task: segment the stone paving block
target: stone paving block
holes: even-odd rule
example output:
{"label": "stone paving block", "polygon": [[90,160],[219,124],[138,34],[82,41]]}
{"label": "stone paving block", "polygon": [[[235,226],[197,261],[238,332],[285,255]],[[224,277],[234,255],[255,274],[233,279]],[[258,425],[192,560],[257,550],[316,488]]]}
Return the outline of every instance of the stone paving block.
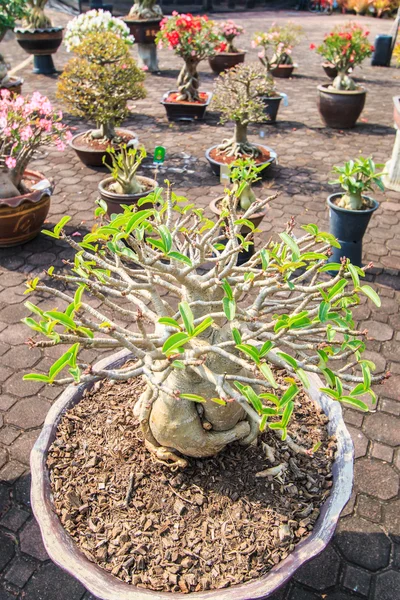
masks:
{"label": "stone paving block", "polygon": [[31,450],[39,435],[40,431],[39,429],[35,429],[21,434],[17,440],[10,446],[10,454],[12,458],[28,466],[29,464]]}
{"label": "stone paving block", "polygon": [[385,525],[391,533],[395,535],[400,536],[400,500],[386,504],[383,509],[384,511],[384,521]]}
{"label": "stone paving block", "polygon": [[388,415],[384,413],[378,412],[379,413],[366,415],[363,425],[363,431],[369,438],[393,447],[400,445],[400,419],[392,415]]}
{"label": "stone paving block", "polygon": [[380,522],[382,515],[382,504],[375,498],[368,496],[360,495],[358,499],[357,510],[358,515],[374,522]]}
{"label": "stone paving block", "polygon": [[344,587],[348,589],[357,594],[359,594],[365,597],[368,597],[370,588],[371,580],[371,575],[367,572],[363,570],[355,568],[351,565],[347,565],[345,571],[344,579],[343,581]]}
{"label": "stone paving block", "polygon": [[335,545],[346,559],[355,565],[371,571],[376,571],[388,566],[390,557],[391,545],[389,538],[378,525],[358,517],[351,517],[340,522],[334,540]]}
{"label": "stone paving block", "polygon": [[28,600],[42,600],[46,599],[63,600],[81,600],[85,590],[81,584],[75,579],[51,563],[48,563],[41,567],[31,578],[25,588]]}
{"label": "stone paving block", "polygon": [[368,438],[358,429],[349,425],[348,428],[354,444],[355,459],[366,455],[367,450],[368,446]]}
{"label": "stone paving block", "polygon": [[43,544],[39,527],[35,519],[33,519],[26,524],[20,535],[20,543],[21,551],[28,555],[41,561],[44,561],[48,559],[48,555]]}
{"label": "stone paving block", "polygon": [[383,573],[377,576],[376,583],[374,600],[394,600],[398,595],[400,588],[400,572],[391,571],[389,572]]}
{"label": "stone paving block", "polygon": [[20,556],[18,556],[11,564],[10,568],[5,572],[5,578],[7,581],[20,588],[23,588],[37,567],[36,564],[31,562]]}
{"label": "stone paving block", "polygon": [[362,328],[368,329],[368,338],[371,338],[380,342],[392,340],[394,332],[392,327],[386,324],[376,321],[372,320],[362,321]]}
{"label": "stone paving block", "polygon": [[393,457],[393,448],[385,445],[378,442],[374,442],[372,446],[371,456],[382,461],[391,462]]}
{"label": "stone paving block", "polygon": [[315,558],[301,567],[294,576],[296,581],[307,585],[308,582],[312,581],[312,587],[318,591],[322,591],[335,585],[338,577],[340,565],[340,559],[332,546],[328,546],[324,551]]}
{"label": "stone paving block", "polygon": [[5,483],[1,482],[0,483],[0,517],[9,509],[10,503],[10,489]]}
{"label": "stone paving block", "polygon": [[9,445],[20,435],[21,431],[12,426],[5,426],[0,429],[0,443],[5,445]]}
{"label": "stone paving block", "polygon": [[28,398],[19,401],[10,409],[6,417],[7,423],[13,425],[18,425],[24,429],[28,429],[42,425],[45,417],[49,409],[49,405],[47,401],[38,398],[32,399]]}
{"label": "stone paving block", "polygon": [[0,525],[14,532],[18,531],[30,516],[30,513],[25,510],[15,506],[5,513],[0,522]]}
{"label": "stone paving block", "polygon": [[0,471],[0,479],[9,483],[12,484],[25,472],[26,466],[15,460],[10,460]]}
{"label": "stone paving block", "polygon": [[15,596],[5,588],[3,584],[0,581],[0,600],[15,600]]}
{"label": "stone paving block", "polygon": [[318,596],[313,592],[309,590],[306,590],[297,586],[295,586],[289,596],[289,600],[317,600],[322,596]]}
{"label": "stone paving block", "polygon": [[7,453],[6,449],[0,447],[0,468],[4,466],[6,464],[7,458]]}
{"label": "stone paving block", "polygon": [[10,561],[14,555],[15,551],[15,543],[10,535],[0,530],[0,546],[1,550],[0,555],[0,573],[4,568]]}

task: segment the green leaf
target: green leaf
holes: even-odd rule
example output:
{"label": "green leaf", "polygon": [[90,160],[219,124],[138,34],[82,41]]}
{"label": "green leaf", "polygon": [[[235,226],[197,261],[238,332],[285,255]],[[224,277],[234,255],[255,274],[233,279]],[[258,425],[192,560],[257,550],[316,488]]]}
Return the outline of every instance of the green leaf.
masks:
{"label": "green leaf", "polygon": [[178,360],[174,360],[171,364],[174,368],[183,369],[187,368],[186,367],[184,363],[182,361]]}
{"label": "green leaf", "polygon": [[65,314],[57,311],[46,311],[45,316],[55,320],[67,328],[75,330],[77,326],[72,318],[69,317]]}
{"label": "green leaf", "polygon": [[283,352],[279,351],[276,353],[287,363],[293,367],[295,369],[299,368],[298,367],[297,361],[291,356]]}
{"label": "green leaf", "polygon": [[361,363],[361,369],[362,369],[364,385],[365,389],[369,389],[371,384],[371,374],[370,369],[367,364]]}
{"label": "green leaf", "polygon": [[178,322],[174,319],[169,317],[163,317],[159,319],[158,318],[158,323],[168,326],[173,327],[180,330],[182,328],[181,327]]}
{"label": "green leaf", "polygon": [[226,406],[227,402],[224,400],[220,398],[211,398],[211,401],[217,404],[222,406]]}
{"label": "green leaf", "polygon": [[164,225],[159,225],[158,230],[161,236],[166,253],[170,252],[172,248],[172,237],[170,232],[168,228]]}
{"label": "green leaf", "polygon": [[296,370],[296,374],[302,383],[304,387],[304,388],[309,389],[310,385],[310,383],[305,371],[301,368],[300,368]]}
{"label": "green leaf", "polygon": [[199,335],[209,327],[210,327],[214,320],[210,317],[206,317],[200,324],[196,326],[193,332],[193,337],[197,336]]}
{"label": "green leaf", "polygon": [[246,354],[251,358],[258,364],[260,363],[260,359],[258,351],[254,346],[247,344],[240,344],[235,347],[237,348],[241,351]]}
{"label": "green leaf", "polygon": [[261,414],[263,407],[262,403],[259,397],[250,386],[246,386],[245,391],[246,389],[245,394],[248,400],[258,414]]}
{"label": "green leaf", "polygon": [[233,300],[234,298],[231,286],[230,285],[226,279],[224,279],[221,283],[226,295],[229,300]]}
{"label": "green leaf", "polygon": [[328,298],[330,300],[336,295],[341,293],[348,283],[346,279],[343,278],[337,282],[329,291]]}
{"label": "green leaf", "polygon": [[331,307],[330,303],[322,301],[319,307],[318,316],[318,317],[321,323],[325,322],[327,320],[327,316],[329,312]]}
{"label": "green leaf", "polygon": [[124,229],[129,234],[135,229],[139,227],[149,217],[154,214],[154,210],[152,209],[145,210],[139,211],[132,215]]}
{"label": "green leaf", "polygon": [[358,288],[360,284],[359,275],[355,266],[350,263],[347,266],[352,278],[354,287],[357,288]]}
{"label": "green leaf", "polygon": [[271,341],[268,341],[264,343],[259,352],[259,357],[261,358],[265,356],[271,349],[274,345],[275,344]]}
{"label": "green leaf", "polygon": [[[55,378],[67,365],[74,366],[74,365],[70,363],[74,361],[74,357],[73,346],[68,351],[61,356],[51,367],[49,371],[49,382],[53,382]],[[75,344],[74,346],[79,346],[79,344]]]}
{"label": "green leaf", "polygon": [[43,374],[40,374],[33,373],[29,374],[25,374],[23,377],[23,380],[38,381],[49,382],[50,380],[48,376]]}
{"label": "green leaf", "polygon": [[345,403],[355,407],[365,412],[369,412],[368,406],[362,401],[352,396],[343,396],[338,400]]}
{"label": "green leaf", "polygon": [[186,301],[180,302],[178,308],[185,326],[186,330],[190,336],[193,334],[194,328],[194,319],[192,311],[189,305]]}
{"label": "green leaf", "polygon": [[318,272],[333,271],[339,271],[342,266],[340,263],[332,263],[334,262],[324,265],[318,269]]}
{"label": "green leaf", "polygon": [[272,387],[276,389],[278,387],[271,369],[267,363],[263,363],[259,365],[259,369],[265,378],[270,383]]}
{"label": "green leaf", "polygon": [[361,291],[371,300],[372,300],[377,307],[381,307],[381,301],[379,296],[373,288],[367,285],[365,285],[360,287]]}
{"label": "green leaf", "polygon": [[299,388],[294,384],[292,384],[285,392],[281,398],[278,405],[278,409],[283,407],[297,395],[299,391]]}
{"label": "green leaf", "polygon": [[259,427],[261,432],[263,432],[265,429],[267,424],[268,416],[269,415],[264,414],[261,419],[260,425]]}
{"label": "green leaf", "polygon": [[44,316],[44,311],[29,301],[26,301],[24,304],[25,307],[32,312],[42,317]]}
{"label": "green leaf", "polygon": [[222,301],[223,303],[223,309],[226,316],[229,321],[231,321],[235,318],[236,310],[236,303],[234,300],[230,300],[228,297],[224,297]]}
{"label": "green leaf", "polygon": [[180,394],[180,398],[185,399],[196,402],[201,403],[205,403],[206,401],[204,397],[194,394],[188,394],[184,393],[186,394]]}
{"label": "green leaf", "polygon": [[232,330],[232,336],[236,344],[241,344],[241,335],[238,329],[234,328]]}
{"label": "green leaf", "polygon": [[299,259],[300,255],[300,250],[297,244],[293,238],[289,235],[284,232],[279,234],[280,237],[284,242],[290,249],[292,254],[292,258],[295,262]]}
{"label": "green leaf", "polygon": [[339,400],[340,398],[340,394],[335,390],[330,389],[332,388],[320,388],[320,391],[324,393],[331,398],[335,400]]}
{"label": "green leaf", "polygon": [[262,270],[266,270],[268,267],[270,260],[270,256],[269,252],[265,249],[262,249],[260,252]]}
{"label": "green leaf", "polygon": [[282,416],[281,423],[284,429],[285,428],[286,428],[294,409],[294,403],[290,400],[286,405]]}
{"label": "green leaf", "polygon": [[159,240],[152,238],[148,237],[147,240],[148,244],[149,243],[160,250],[165,254],[166,252],[165,246],[161,240]]}
{"label": "green leaf", "polygon": [[168,253],[168,257],[177,260],[186,264],[189,266],[192,266],[192,262],[188,256],[187,258],[187,256],[175,251],[172,251]]}
{"label": "green leaf", "polygon": [[260,398],[262,398],[267,400],[278,406],[279,402],[279,398],[275,395],[271,393],[264,392],[260,394]]}
{"label": "green leaf", "polygon": [[162,352],[167,355],[171,354],[175,350],[180,347],[187,342],[190,338],[186,333],[182,332],[177,332],[170,336],[165,342],[162,349]]}

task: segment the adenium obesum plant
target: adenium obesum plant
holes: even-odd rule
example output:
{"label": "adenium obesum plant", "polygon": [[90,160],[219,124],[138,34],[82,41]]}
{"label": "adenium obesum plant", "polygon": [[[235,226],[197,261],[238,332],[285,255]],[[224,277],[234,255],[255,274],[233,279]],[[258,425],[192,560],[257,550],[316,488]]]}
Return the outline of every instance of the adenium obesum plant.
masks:
{"label": "adenium obesum plant", "polygon": [[13,29],[15,25],[16,20],[21,19],[26,15],[27,10],[26,1],[24,0],[0,0],[0,40],[7,29]]}
{"label": "adenium obesum plant", "polygon": [[257,66],[240,64],[220,75],[216,81],[214,94],[212,102],[212,108],[221,112],[220,122],[234,121],[235,129],[232,139],[224,140],[217,150],[228,156],[256,158],[260,152],[257,146],[249,142],[247,135],[247,131],[249,123],[265,122],[266,116],[264,111],[265,107],[262,98],[274,94],[274,82],[267,78],[262,68]]}
{"label": "adenium obesum plant", "polygon": [[172,50],[185,61],[178,78],[178,86],[179,94],[177,100],[195,102],[200,100],[199,89],[199,79],[197,68],[200,62],[206,58],[215,54],[216,49],[221,43],[220,37],[215,30],[215,24],[205,16],[194,16],[190,14],[178,14],[175,10],[171,17],[163,19],[160,24],[161,28],[156,38],[156,43],[160,49],[165,45]]}
{"label": "adenium obesum plant", "polygon": [[[62,385],[103,379],[124,380],[142,376],[148,386],[135,406],[147,447],[157,458],[174,466],[187,466],[186,457],[211,457],[236,439],[249,445],[266,426],[273,430],[295,449],[302,451],[290,434],[290,420],[298,390],[319,384],[316,375],[321,375],[320,389],[334,399],[367,411],[362,398],[366,393],[376,399],[370,385],[386,376],[372,377],[373,362],[362,358],[367,333],[356,329],[350,308],[358,303],[360,294],[365,294],[379,305],[379,298],[371,287],[360,282],[365,270],[350,265],[345,259],[341,264],[327,264],[331,244],[337,245],[335,238],[312,225],[303,226],[304,235],[295,239],[292,221],[277,240],[266,242],[243,267],[237,267],[238,253],[250,244],[251,231],[245,239],[240,234],[245,219],[251,229],[248,218],[267,204],[269,198],[254,202],[239,220],[236,208],[237,201],[233,191],[228,209],[214,222],[186,199],[174,194],[169,186],[166,191],[159,188],[140,202],[138,210],[129,207],[87,235],[80,244],[62,229],[69,220],[65,216],[49,234],[69,244],[76,252],[70,273],[56,272],[52,266],[47,272],[50,281],[30,280],[27,291],[48,295],[58,300],[58,307],[47,311],[30,302],[25,303],[33,316],[23,320],[37,334],[43,334],[48,340],[30,339],[31,347],[45,347],[66,344],[69,348],[50,368],[49,373],[24,375],[26,379]],[[79,357],[84,348],[125,349],[131,361],[118,368],[96,368]],[[227,220],[229,224],[223,235],[228,238],[226,245],[220,243],[220,227]],[[286,376],[277,378],[275,366],[286,369]],[[200,269],[207,262],[212,268],[202,275]],[[333,278],[324,276],[326,270],[338,272]],[[140,204],[154,203],[154,208],[141,209]],[[176,305],[165,293],[177,298]],[[106,213],[101,205],[96,214]]]}
{"label": "adenium obesum plant", "polygon": [[237,201],[237,210],[245,212],[249,209],[252,203],[256,202],[257,199],[251,185],[260,180],[259,173],[268,165],[257,166],[254,160],[250,159],[238,159],[232,164],[232,168],[230,171],[230,178],[232,182],[232,190],[227,193],[222,202],[223,205],[229,206],[231,202],[232,192]]}
{"label": "adenium obesum plant", "polygon": [[24,172],[33,156],[34,152],[41,146],[55,144],[60,151],[64,150],[66,141],[71,138],[71,133],[62,122],[62,112],[53,108],[48,98],[36,92],[29,97],[11,95],[8,90],[1,90],[0,95],[0,168],[6,171],[9,181],[15,188],[15,195],[26,192],[22,180]]}
{"label": "adenium obesum plant", "polygon": [[317,47],[313,44],[309,45],[311,49],[315,49],[324,59],[337,68],[339,74],[334,80],[332,84],[333,88],[343,90],[353,90],[357,88],[355,83],[348,73],[351,69],[363,62],[365,58],[370,57],[374,49],[370,44],[368,40],[369,31],[356,23],[351,22],[341,28],[338,28],[326,35],[322,44]]}
{"label": "adenium obesum plant", "polygon": [[138,68],[134,60],[129,54],[129,47],[125,41],[112,32],[89,33],[79,46],[73,48],[77,57],[70,60],[66,65],[57,85],[57,95],[64,103],[70,113],[96,123],[98,128],[89,132],[92,138],[116,140],[115,126],[120,124],[130,113],[126,103],[130,100],[135,100],[146,97],[146,92],[142,83],[145,78],[143,71]]}
{"label": "adenium obesum plant", "polygon": [[239,52],[235,44],[235,39],[244,33],[244,29],[233,21],[230,19],[218,25],[218,30],[222,38],[222,42],[218,49],[219,52],[235,53]]}
{"label": "adenium obesum plant", "polygon": [[119,147],[118,152],[112,147],[108,148],[108,152],[111,157],[111,165],[107,164],[105,156],[103,161],[109,170],[114,181],[108,188],[111,191],[120,194],[136,194],[144,191],[145,188],[140,184],[136,177],[137,171],[146,155],[144,147],[137,149],[124,145]]}
{"label": "adenium obesum plant", "polygon": [[30,29],[43,28],[47,28],[52,26],[52,23],[49,17],[45,14],[44,9],[47,3],[47,0],[26,0],[27,9],[27,13],[25,17],[23,22],[25,27]]}
{"label": "adenium obesum plant", "polygon": [[342,166],[334,166],[332,170],[338,175],[338,179],[328,182],[331,184],[340,184],[345,193],[336,204],[340,207],[352,210],[362,210],[364,206],[363,198],[367,192],[373,189],[375,184],[383,193],[385,189],[381,178],[385,171],[377,172],[377,169],[382,169],[386,165],[380,164],[375,164],[371,158],[366,158],[360,157],[354,161],[350,160]]}
{"label": "adenium obesum plant", "polygon": [[281,64],[294,64],[291,56],[293,47],[297,44],[303,32],[301,27],[289,22],[287,24],[280,26],[273,24],[266,33],[256,33],[253,38],[252,43],[252,47],[256,48],[261,46],[261,50],[258,55],[261,62],[266,68],[268,76],[272,78],[271,71]]}
{"label": "adenium obesum plant", "polygon": [[70,21],[67,25],[64,38],[65,45],[68,52],[72,51],[84,41],[88,34],[108,32],[111,32],[124,41],[129,45],[134,44],[134,38],[130,33],[128,26],[120,19],[112,16],[110,12],[99,9],[95,9],[81,14]]}
{"label": "adenium obesum plant", "polygon": [[131,8],[129,14],[129,18],[144,19],[155,19],[159,18],[163,16],[162,10],[160,6],[157,2],[157,0],[137,0]]}

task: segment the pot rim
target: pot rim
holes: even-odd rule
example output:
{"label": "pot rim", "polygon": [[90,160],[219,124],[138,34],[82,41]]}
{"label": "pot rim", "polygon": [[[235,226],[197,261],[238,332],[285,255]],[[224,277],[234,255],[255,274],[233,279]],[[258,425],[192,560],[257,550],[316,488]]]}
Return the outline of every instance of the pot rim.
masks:
{"label": "pot rim", "polygon": [[98,185],[99,192],[107,196],[110,200],[119,202],[123,203],[127,201],[131,201],[138,200],[143,197],[151,193],[158,185],[157,181],[151,178],[145,176],[137,175],[136,178],[140,181],[146,182],[150,182],[153,184],[153,188],[148,191],[139,192],[135,194],[119,194],[108,190],[104,187],[107,182],[113,181],[113,177],[109,176],[100,181]]}
{"label": "pot rim", "polygon": [[233,56],[244,55],[248,52],[244,50],[239,50],[236,52],[224,52],[226,51],[221,52],[217,52],[213,55],[209,57],[210,60],[216,57],[221,56]]}
{"label": "pot rim", "polygon": [[167,102],[166,100],[170,94],[174,93],[178,93],[178,90],[169,90],[163,94],[162,98],[163,99],[159,102],[164,105],[171,105],[171,106],[175,105],[180,106],[178,105],[197,107],[207,107],[210,103],[213,96],[213,92],[203,91],[200,90],[200,93],[203,93],[208,95],[207,101],[204,103],[189,103],[185,101],[186,102]]}
{"label": "pot rim", "polygon": [[0,84],[0,89],[6,89],[10,90],[14,87],[21,85],[22,86],[24,82],[24,78],[13,75],[9,76],[10,81],[10,85],[4,84]]}
{"label": "pot rim", "polygon": [[[259,164],[261,165],[258,166],[269,163],[272,164],[276,162],[278,157],[277,153],[271,148],[262,144],[255,144],[256,146],[261,147],[265,149],[271,153],[270,159],[269,159]],[[218,147],[219,143],[210,147],[205,151],[205,153],[206,159],[212,163],[216,164],[220,166],[226,164],[218,161],[214,159],[210,156],[211,151]]]}
{"label": "pot rim", "polygon": [[30,33],[46,33],[63,31],[65,27],[61,26],[50,26],[52,27],[42,28],[30,28],[18,27],[14,28],[14,33],[19,34]]}
{"label": "pot rim", "polygon": [[[29,202],[32,204],[36,204],[41,201],[44,196],[51,196],[54,190],[55,186],[54,182],[47,180],[50,184],[50,186],[42,190],[33,190],[25,194],[8,198],[0,198],[0,209],[6,206],[10,208],[16,208],[20,206],[23,202]],[[38,181],[45,180],[47,179],[42,173],[28,169],[25,169],[24,174],[32,176],[37,177]]]}
{"label": "pot rim", "polygon": [[329,207],[336,211],[349,214],[364,215],[370,214],[377,210],[380,205],[378,201],[371,197],[363,194],[363,197],[373,202],[375,204],[371,208],[363,210],[352,210],[337,206],[332,200],[334,198],[341,197],[344,195],[342,192],[338,192],[329,195],[327,199],[327,203]]}
{"label": "pot rim", "polygon": [[[94,129],[89,129],[89,130],[75,134],[67,143],[77,152],[104,154],[107,150],[91,149],[79,148],[75,146],[73,142],[78,138],[92,131]],[[132,139],[138,139],[136,134],[132,131],[124,128],[118,128],[117,126],[116,131],[125,132],[129,133],[133,135]]]}
{"label": "pot rim", "polygon": [[278,95],[272,96],[262,96],[261,98],[262,100],[275,101],[281,101],[286,95],[285,93],[277,92],[275,93]]}
{"label": "pot rim", "polygon": [[367,91],[363,86],[358,86],[358,89],[354,90],[344,90],[326,89],[332,84],[326,83],[328,84],[321,84],[317,86],[318,92],[335,95],[353,96],[362,95],[366,95]]}
{"label": "pot rim", "polygon": [[[212,212],[216,215],[219,216],[222,214],[222,210],[218,209],[217,203],[225,197],[223,196],[218,196],[218,197],[214,199],[209,203],[209,207]],[[269,208],[267,204],[266,208],[265,206],[261,211],[254,213],[249,217],[247,217],[247,220],[251,221],[255,219],[264,218],[267,213],[268,208]],[[238,214],[238,218],[244,218],[242,217],[241,217]],[[258,197],[257,200],[259,200]]]}
{"label": "pot rim", "polygon": [[[46,463],[47,452],[54,438],[56,429],[61,418],[65,411],[80,400],[84,391],[94,385],[94,381],[88,383],[68,386],[51,407],[39,436],[32,450],[30,460],[32,475],[31,497],[33,511],[39,524],[46,550],[53,562],[80,581],[92,594],[104,600],[182,600],[182,593],[157,592],[142,588],[138,588],[123,582],[90,561],[78,549],[62,525],[51,504],[51,494]],[[189,597],[198,600],[260,600],[275,592],[278,588],[289,580],[298,568],[321,552],[327,545],[333,535],[340,513],[348,502],[352,491],[354,447],[349,433],[344,422],[340,403],[329,398],[318,390],[324,383],[314,374],[309,372],[310,388],[306,393],[323,409],[329,420],[328,428],[331,435],[336,434],[337,440],[337,450],[332,468],[333,482],[330,495],[321,507],[321,511],[314,528],[310,535],[296,546],[293,552],[261,578],[226,589],[191,593]],[[120,367],[132,356],[128,349],[103,359],[94,366],[95,370]]]}
{"label": "pot rim", "polygon": [[129,18],[129,15],[128,15],[120,17],[120,19],[126,23],[144,24],[155,23],[160,23],[161,21],[164,17],[157,17],[145,19],[133,19]]}

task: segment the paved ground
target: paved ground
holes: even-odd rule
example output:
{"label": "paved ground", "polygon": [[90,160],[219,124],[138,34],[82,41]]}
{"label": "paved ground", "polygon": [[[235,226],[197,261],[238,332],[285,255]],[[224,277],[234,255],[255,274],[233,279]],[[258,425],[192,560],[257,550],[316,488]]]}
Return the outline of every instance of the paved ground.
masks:
{"label": "paved ground", "polygon": [[[378,311],[364,304],[357,311],[357,318],[367,327],[372,338],[370,356],[381,371],[389,369],[393,375],[384,387],[380,387],[377,413],[365,415],[346,409],[346,419],[355,443],[357,460],[354,494],[343,515],[334,541],[325,552],[298,572],[291,584],[274,596],[273,600],[349,600],[356,597],[378,600],[400,599],[400,505],[399,494],[400,454],[400,288],[399,193],[387,192],[376,197],[382,202],[365,237],[365,261],[373,260],[375,266],[370,277],[382,296],[382,309]],[[61,266],[67,249],[61,244],[41,236],[24,246],[0,251],[0,541],[0,600],[93,600],[77,582],[54,566],[48,559],[30,510],[29,495],[29,453],[57,390],[22,381],[22,373],[34,368],[40,371],[49,364],[50,352],[45,355],[24,345],[28,332],[19,320],[26,315],[23,281],[51,264]],[[400,72],[392,69],[366,67],[355,72],[368,89],[367,105],[358,126],[350,132],[338,132],[322,127],[316,108],[316,85],[324,79],[318,56],[309,50],[310,42],[318,43],[325,32],[343,18],[291,13],[290,17],[305,26],[307,35],[295,53],[299,66],[293,80],[279,80],[279,90],[288,93],[289,106],[281,109],[279,122],[274,126],[252,127],[252,135],[278,151],[279,165],[275,170],[271,189],[281,191],[263,227],[266,234],[280,230],[292,214],[300,224],[311,222],[327,227],[326,197],[331,188],[328,184],[331,167],[362,153],[382,163],[390,157],[394,139],[392,123],[392,96],[398,93]],[[192,125],[170,125],[158,100],[166,90],[173,89],[179,62],[164,50],[161,54],[161,75],[147,77],[148,97],[136,106],[127,125],[136,131],[150,153],[158,143],[167,147],[166,176],[200,205],[206,205],[221,189],[205,163],[204,150],[230,134],[231,126],[218,127],[218,116],[209,112],[205,123]],[[83,232],[90,228],[97,184],[105,174],[84,167],[70,149],[64,153],[47,151],[31,166],[56,180],[57,186],[49,217],[50,224],[66,213],[72,215],[72,231]],[[243,45],[249,52],[248,60],[257,60],[255,51],[250,49],[250,34],[272,22],[288,19],[288,13],[253,13],[238,14],[234,17],[247,29]],[[38,90],[54,99],[56,78],[31,75],[27,66],[23,71],[26,92]],[[2,51],[14,66],[25,58],[9,33],[2,45]],[[366,18],[362,20],[371,30],[371,40],[378,33],[388,33],[391,23]],[[212,90],[213,77],[204,62],[200,70],[204,90]],[[63,49],[56,56],[57,67],[61,68],[68,56]],[[65,23],[67,16],[56,14],[56,23]],[[69,120],[82,131],[88,126]]]}

